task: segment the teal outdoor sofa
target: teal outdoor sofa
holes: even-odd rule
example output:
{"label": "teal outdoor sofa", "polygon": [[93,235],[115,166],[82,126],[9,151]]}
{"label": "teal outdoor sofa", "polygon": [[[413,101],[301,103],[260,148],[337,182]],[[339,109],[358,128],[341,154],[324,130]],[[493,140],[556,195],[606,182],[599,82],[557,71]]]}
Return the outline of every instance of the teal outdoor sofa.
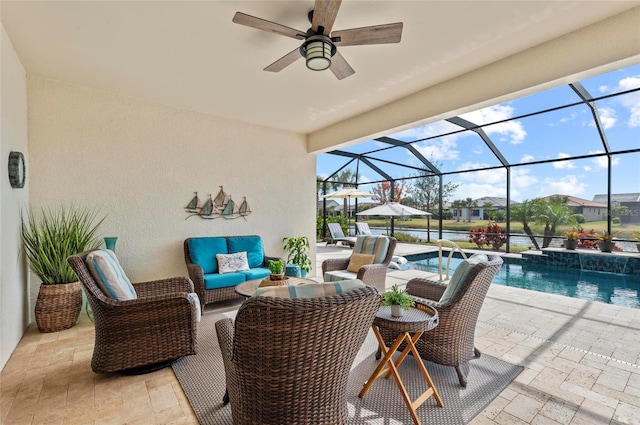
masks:
{"label": "teal outdoor sofa", "polygon": [[[261,236],[249,235],[247,236],[220,236],[187,238],[184,242],[184,254],[189,276],[193,282],[195,290],[203,307],[207,304],[219,301],[242,297],[235,292],[235,286],[245,281],[263,278],[269,276],[268,261],[279,259],[275,257],[265,257]],[[247,255],[248,270],[243,270],[221,273],[216,254],[232,254],[246,251]]]}

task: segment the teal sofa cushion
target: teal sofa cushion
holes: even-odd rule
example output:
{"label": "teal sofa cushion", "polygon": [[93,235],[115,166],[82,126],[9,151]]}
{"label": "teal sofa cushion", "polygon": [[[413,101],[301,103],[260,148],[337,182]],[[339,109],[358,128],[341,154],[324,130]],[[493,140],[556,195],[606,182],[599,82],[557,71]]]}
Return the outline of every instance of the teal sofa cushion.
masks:
{"label": "teal sofa cushion", "polygon": [[192,263],[197,264],[202,267],[204,275],[211,273],[218,273],[218,267],[216,254],[225,254],[229,253],[227,246],[227,239],[224,237],[200,237],[196,238],[191,238],[188,243],[189,249],[189,254]]}
{"label": "teal sofa cushion", "polygon": [[267,268],[257,267],[259,268],[254,268],[247,271],[242,271],[238,272],[241,273],[245,275],[247,280],[261,279],[266,277],[269,276],[270,272],[268,268]]}
{"label": "teal sofa cushion", "polygon": [[222,274],[215,273],[205,274],[204,277],[204,286],[206,290],[214,289],[223,288],[237,285],[246,281],[246,275],[240,272],[234,272]]}
{"label": "teal sofa cushion", "polygon": [[264,251],[261,236],[233,236],[227,238],[228,253],[234,253],[243,251],[247,251],[247,257],[250,270],[251,269],[263,266],[264,258]]}

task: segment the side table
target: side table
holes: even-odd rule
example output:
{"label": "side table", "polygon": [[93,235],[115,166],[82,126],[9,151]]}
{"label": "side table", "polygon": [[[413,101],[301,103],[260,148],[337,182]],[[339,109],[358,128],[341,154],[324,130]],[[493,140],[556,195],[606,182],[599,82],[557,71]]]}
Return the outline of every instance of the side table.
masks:
{"label": "side table", "polygon": [[[392,317],[390,307],[381,307],[376,315],[372,327],[380,349],[384,357],[365,384],[359,394],[360,399],[364,396],[373,383],[380,377],[384,375],[388,378],[393,376],[415,424],[419,425],[420,421],[415,410],[424,403],[429,397],[433,396],[440,407],[444,406],[441,398],[415,346],[415,342],[421,337],[423,333],[436,327],[438,323],[438,312],[433,308],[423,304],[419,304],[406,312],[400,317]],[[415,400],[411,400],[398,372],[398,368],[411,352],[429,388]],[[387,348],[378,328],[384,328],[399,332],[391,347]],[[394,363],[393,355],[404,341],[407,345]]]}

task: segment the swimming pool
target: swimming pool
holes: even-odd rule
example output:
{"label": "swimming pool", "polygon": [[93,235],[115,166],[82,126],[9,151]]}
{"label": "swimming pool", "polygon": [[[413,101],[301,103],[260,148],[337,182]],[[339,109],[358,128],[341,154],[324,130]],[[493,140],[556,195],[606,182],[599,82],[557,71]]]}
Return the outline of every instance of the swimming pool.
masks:
{"label": "swimming pool", "polygon": [[[526,261],[507,259],[492,283],[502,285],[567,296],[587,300],[598,301],[610,304],[640,309],[640,276],[636,276],[601,272],[585,271],[577,269],[552,267],[526,264]],[[438,273],[438,257],[410,261],[402,266],[403,270],[411,269]],[[462,260],[457,258],[451,258],[450,275]],[[443,263],[447,262],[445,257]]]}

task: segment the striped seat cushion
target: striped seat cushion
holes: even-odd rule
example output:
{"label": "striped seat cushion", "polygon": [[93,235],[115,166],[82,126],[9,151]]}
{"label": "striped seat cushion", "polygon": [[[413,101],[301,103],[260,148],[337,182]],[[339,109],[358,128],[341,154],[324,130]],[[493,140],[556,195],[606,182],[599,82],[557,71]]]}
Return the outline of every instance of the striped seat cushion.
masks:
{"label": "striped seat cushion", "polygon": [[128,300],[137,299],[137,295],[133,286],[125,274],[114,252],[110,250],[97,250],[88,254],[86,258],[86,263],[95,281],[105,294],[110,297],[117,300]]}
{"label": "striped seat cushion", "polygon": [[353,252],[356,254],[372,254],[374,255],[372,263],[375,264],[383,263],[388,252],[390,241],[388,237],[380,235],[362,235],[357,237]]}
{"label": "striped seat cushion", "polygon": [[313,298],[330,296],[346,292],[364,286],[361,280],[354,279],[344,280],[328,283],[312,283],[297,285],[260,287],[254,292],[253,297],[257,296],[281,298]]}
{"label": "striped seat cushion", "polygon": [[346,270],[334,270],[332,271],[328,271],[324,273],[323,278],[324,282],[333,282],[351,279],[357,279],[357,273],[353,273]]}

